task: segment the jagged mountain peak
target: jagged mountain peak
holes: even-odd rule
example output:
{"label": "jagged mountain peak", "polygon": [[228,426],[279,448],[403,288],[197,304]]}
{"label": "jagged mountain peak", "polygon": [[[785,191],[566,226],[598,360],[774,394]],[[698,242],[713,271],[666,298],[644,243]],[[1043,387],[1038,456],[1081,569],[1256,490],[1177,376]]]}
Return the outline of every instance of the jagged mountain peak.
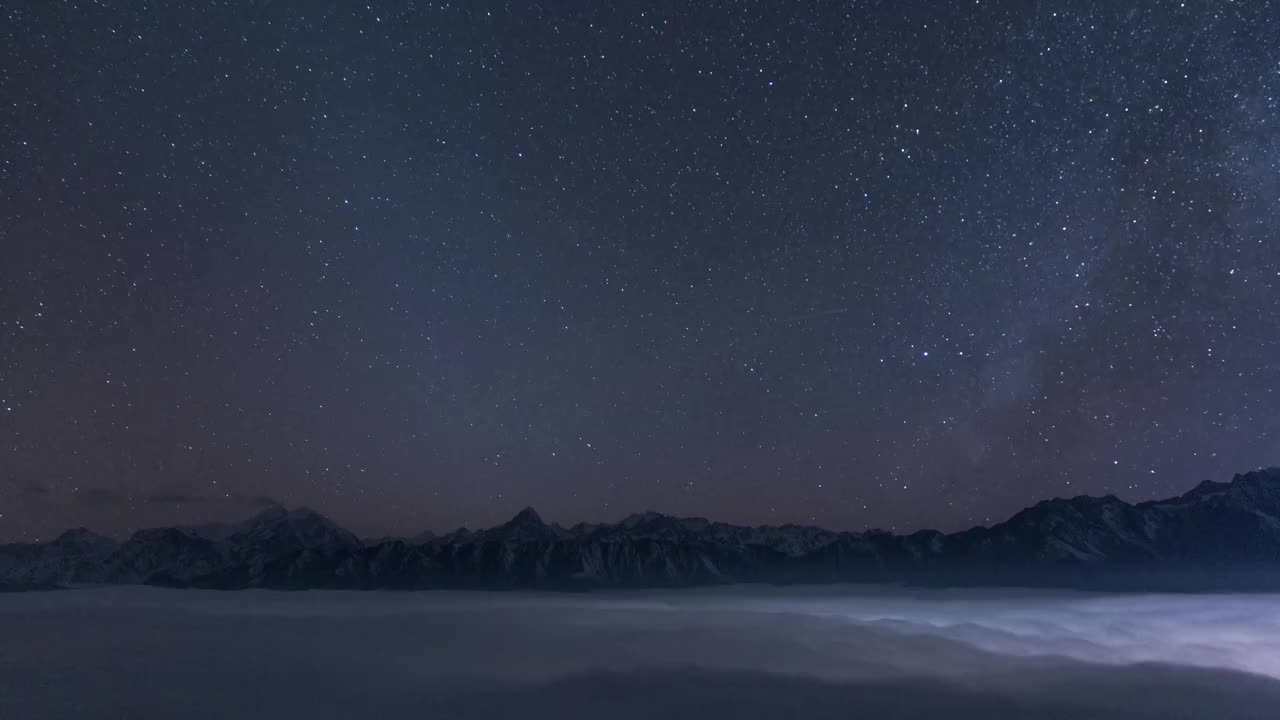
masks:
{"label": "jagged mountain peak", "polygon": [[546,524],[542,519],[538,512],[532,507],[526,507],[521,510],[511,519],[505,525],[509,527],[526,526],[545,526]]}
{"label": "jagged mountain peak", "polygon": [[998,524],[992,528],[1023,526],[1042,526],[1046,523],[1058,524],[1072,517],[1091,517],[1117,513],[1133,506],[1112,494],[1101,496],[1078,495],[1068,498],[1059,497],[1041,501],[1016,513],[1006,521]]}
{"label": "jagged mountain peak", "polygon": [[53,541],[60,544],[75,543],[115,544],[115,541],[92,531],[84,527],[77,527],[66,530]]}
{"label": "jagged mountain peak", "polygon": [[1280,494],[1280,468],[1273,467],[1256,470],[1241,474],[1235,474],[1230,481],[1222,482],[1206,479],[1181,496],[1144,504],[1168,505],[1174,503],[1193,503],[1235,497],[1243,497],[1259,493],[1266,494]]}
{"label": "jagged mountain peak", "polygon": [[617,524],[601,526],[603,530],[609,533],[638,533],[650,536],[664,537],[669,539],[684,538],[714,531],[718,528],[732,530],[734,526],[722,525],[701,517],[688,517],[684,518],[653,511],[647,511],[628,516]]}
{"label": "jagged mountain peak", "polygon": [[290,509],[280,505],[274,505],[255,515],[248,524],[265,524],[282,522],[299,523],[311,523],[327,525],[337,528],[339,526],[325,515],[308,507],[302,506]]}
{"label": "jagged mountain peak", "polygon": [[[1232,482],[1219,482],[1206,479],[1199,483],[1193,488],[1182,495],[1183,498],[1193,499],[1225,491],[1231,487]],[[1237,475],[1236,480],[1242,476]]]}
{"label": "jagged mountain peak", "polygon": [[64,532],[47,545],[55,552],[69,556],[98,557],[104,557],[118,548],[120,544],[117,540],[104,536],[82,527],[77,527]]}
{"label": "jagged mountain peak", "polygon": [[273,504],[263,509],[248,520],[245,524],[276,521],[283,518],[288,515],[289,511],[282,505],[278,504]]}
{"label": "jagged mountain peak", "polygon": [[320,513],[305,507],[288,510],[281,506],[274,506],[258,514],[240,530],[229,537],[229,541],[236,546],[270,547],[290,552],[305,549],[327,549],[358,548],[364,546],[359,538]]}
{"label": "jagged mountain peak", "polygon": [[1242,474],[1234,475],[1231,486],[1250,488],[1270,492],[1280,491],[1280,468],[1273,467],[1256,470]]}
{"label": "jagged mountain peak", "polygon": [[555,526],[548,525],[532,507],[526,507],[516,514],[511,520],[499,526],[476,534],[476,537],[481,537],[505,541],[529,539],[549,540],[564,532]]}
{"label": "jagged mountain peak", "polygon": [[477,532],[465,527],[459,527],[452,531],[444,534],[435,539],[443,543],[449,543],[458,542],[469,538],[475,535]]}
{"label": "jagged mountain peak", "polygon": [[628,516],[621,521],[620,525],[625,528],[634,528],[649,524],[672,520],[672,516],[650,510],[638,513],[634,513]]}
{"label": "jagged mountain peak", "polygon": [[904,536],[884,531],[837,532],[801,525],[747,527],[651,512],[638,513],[612,524],[578,525],[569,530],[546,524],[533,508],[524,508],[508,522],[488,530],[459,531],[417,544],[394,540],[365,543],[312,509],[271,507],[243,523],[231,534],[170,527],[139,531],[120,547],[83,529],[70,530],[51,544],[0,546],[0,583],[32,586],[79,582],[150,583],[226,588],[253,587],[421,588],[440,587],[641,587],[736,582],[821,582],[933,580],[1019,582],[1018,578],[1075,578],[1109,572],[1131,584],[1134,571],[1183,572],[1184,577],[1214,579],[1226,568],[1242,569],[1280,583],[1280,469],[1244,473],[1225,483],[1204,483],[1180,496],[1132,505],[1114,496],[1059,498],[1035,504],[1002,523],[948,534],[927,530]]}
{"label": "jagged mountain peak", "polygon": [[1280,483],[1280,467],[1269,467],[1267,468],[1261,468],[1241,474],[1237,474],[1233,476],[1233,482],[1259,482]]}

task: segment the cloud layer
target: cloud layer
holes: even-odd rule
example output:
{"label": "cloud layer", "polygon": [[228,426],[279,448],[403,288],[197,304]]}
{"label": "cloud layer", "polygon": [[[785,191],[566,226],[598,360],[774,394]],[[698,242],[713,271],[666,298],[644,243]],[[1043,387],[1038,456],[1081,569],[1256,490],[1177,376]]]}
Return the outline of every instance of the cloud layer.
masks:
{"label": "cloud layer", "polygon": [[1108,596],[1040,593],[1001,597],[987,592],[912,592],[862,589],[701,591],[685,593],[518,594],[432,593],[221,593],[116,588],[0,597],[0,717],[49,718],[112,712],[133,717],[331,717],[424,715],[454,718],[848,717],[863,711],[894,717],[1177,717],[1260,718],[1280,703],[1280,668],[1268,663],[1277,653],[1276,598],[1261,596]]}

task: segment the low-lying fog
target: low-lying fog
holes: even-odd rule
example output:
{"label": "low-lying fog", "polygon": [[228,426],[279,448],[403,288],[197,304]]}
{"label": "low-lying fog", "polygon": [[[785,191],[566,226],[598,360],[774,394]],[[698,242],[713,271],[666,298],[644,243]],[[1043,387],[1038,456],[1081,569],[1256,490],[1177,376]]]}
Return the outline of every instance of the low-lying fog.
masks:
{"label": "low-lying fog", "polygon": [[915,590],[862,587],[820,588],[740,588],[670,592],[574,594],[468,593],[213,592],[115,588],[0,595],[0,718],[384,718],[766,718],[935,717],[958,718],[1272,718],[1280,704],[1280,595],[1117,595],[1009,590]]}

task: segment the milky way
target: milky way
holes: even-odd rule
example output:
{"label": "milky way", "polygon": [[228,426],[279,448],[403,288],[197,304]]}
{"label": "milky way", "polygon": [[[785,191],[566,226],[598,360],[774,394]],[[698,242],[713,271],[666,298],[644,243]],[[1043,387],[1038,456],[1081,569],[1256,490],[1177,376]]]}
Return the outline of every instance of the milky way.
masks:
{"label": "milky way", "polygon": [[1280,459],[1276,388],[1280,382],[1280,11],[1266,3],[923,2],[622,4],[544,3],[112,3],[18,1],[0,23],[0,538],[37,539],[71,524],[118,532],[149,524],[242,516],[271,501],[312,506],[367,535],[492,524],[531,504],[553,521],[608,520],[645,508],[743,522],[806,522],[844,528],[951,529],[995,521],[1044,496],[1113,493],[1132,501],[1168,495]]}

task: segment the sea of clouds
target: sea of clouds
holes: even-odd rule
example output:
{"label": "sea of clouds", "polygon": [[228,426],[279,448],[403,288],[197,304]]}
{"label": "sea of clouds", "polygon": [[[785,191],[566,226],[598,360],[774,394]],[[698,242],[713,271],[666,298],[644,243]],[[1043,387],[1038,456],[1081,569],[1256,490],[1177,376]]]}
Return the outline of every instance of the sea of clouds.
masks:
{"label": "sea of clouds", "polygon": [[843,586],[815,588],[733,588],[672,592],[547,593],[217,592],[114,588],[0,595],[0,718],[130,717],[241,718],[435,717],[442,718],[816,718],[880,717],[1015,718],[1273,718],[1280,701],[1280,595],[1121,595],[1015,590],[933,590]]}

